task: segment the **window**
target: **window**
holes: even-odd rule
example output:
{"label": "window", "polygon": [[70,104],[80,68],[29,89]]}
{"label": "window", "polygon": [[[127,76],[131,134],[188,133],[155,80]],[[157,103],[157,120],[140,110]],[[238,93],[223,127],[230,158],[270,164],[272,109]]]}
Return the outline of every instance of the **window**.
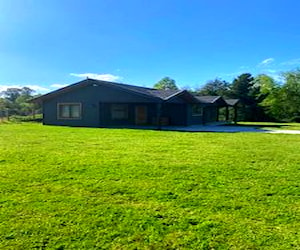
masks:
{"label": "window", "polygon": [[81,119],[81,103],[59,103],[58,106],[58,119]]}
{"label": "window", "polygon": [[112,104],[111,107],[111,118],[114,120],[121,120],[128,119],[128,105],[124,104]]}
{"label": "window", "polygon": [[193,105],[192,106],[192,116],[202,116],[203,114],[203,108],[199,105],[195,104]]}

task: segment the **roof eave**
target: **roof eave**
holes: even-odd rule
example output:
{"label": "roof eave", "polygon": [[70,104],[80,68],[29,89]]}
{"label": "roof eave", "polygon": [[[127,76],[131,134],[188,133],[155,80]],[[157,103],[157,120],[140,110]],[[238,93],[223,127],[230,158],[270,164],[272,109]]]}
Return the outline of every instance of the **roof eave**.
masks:
{"label": "roof eave", "polygon": [[164,99],[165,103],[167,101],[169,101],[174,98],[184,94],[188,94],[191,99],[196,103],[200,102],[190,93],[186,90],[181,90],[177,92]]}
{"label": "roof eave", "polygon": [[84,83],[91,79],[85,79],[81,81],[80,81],[62,88],[58,89],[43,95],[36,98],[31,99],[32,102],[43,102],[44,100],[51,99],[51,98],[61,94],[67,92],[72,89],[77,88],[79,88],[85,86]]}
{"label": "roof eave", "polygon": [[116,88],[129,93],[133,93],[140,96],[150,99],[156,102],[163,102],[162,98],[157,97],[148,95],[138,91],[134,90],[130,90],[125,87],[115,84],[112,82],[99,80],[88,78],[86,79],[56,90],[36,98],[31,99],[31,102],[41,103],[46,100],[67,92],[72,90],[86,86],[91,82],[88,81],[94,81],[98,84],[102,84],[105,83],[111,87]]}

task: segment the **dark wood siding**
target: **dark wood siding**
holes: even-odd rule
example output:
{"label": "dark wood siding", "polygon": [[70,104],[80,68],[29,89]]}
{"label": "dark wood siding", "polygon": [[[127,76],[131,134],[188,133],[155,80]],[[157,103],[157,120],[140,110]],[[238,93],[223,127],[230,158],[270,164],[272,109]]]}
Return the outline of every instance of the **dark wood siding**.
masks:
{"label": "dark wood siding", "polygon": [[[128,103],[132,111],[134,102],[135,103],[151,104],[152,100],[146,97],[118,89],[111,88],[106,86],[96,86],[90,85],[65,93],[43,102],[44,120],[44,124],[53,125],[81,126],[86,127],[97,127],[111,124],[110,121],[110,115],[107,114],[105,108],[105,104],[112,103]],[[57,103],[81,103],[82,107],[82,115],[81,119],[75,120],[61,120],[57,119]],[[128,121],[124,121],[121,123],[125,125],[130,124],[134,124],[133,112],[132,114],[131,112]],[[152,102],[152,108],[149,108],[149,116],[153,115],[155,105]]]}
{"label": "dark wood siding", "polygon": [[207,106],[206,108],[205,106],[204,113],[204,122],[207,123],[211,122],[215,122],[217,121],[218,111],[218,107],[216,106]]}
{"label": "dark wood siding", "polygon": [[[188,125],[202,125],[203,123],[203,117],[204,111],[203,114],[200,116],[193,116],[192,111],[192,105],[194,104],[189,104],[188,107]],[[202,107],[203,108],[201,105],[202,104],[196,104]]]}
{"label": "dark wood siding", "polygon": [[100,118],[99,123],[101,127],[114,126],[136,125],[135,112],[136,105],[137,106],[145,106],[147,109],[147,122],[143,125],[151,125],[154,117],[156,116],[156,104],[150,103],[123,103],[124,105],[128,105],[128,118],[126,119],[113,119],[111,113],[111,105],[113,105],[116,103],[100,103],[99,106],[99,116]]}
{"label": "dark wood siding", "polygon": [[168,118],[170,126],[171,125],[179,125],[186,126],[187,124],[187,105],[185,104],[168,103],[164,103],[162,107],[162,117],[164,117]]}

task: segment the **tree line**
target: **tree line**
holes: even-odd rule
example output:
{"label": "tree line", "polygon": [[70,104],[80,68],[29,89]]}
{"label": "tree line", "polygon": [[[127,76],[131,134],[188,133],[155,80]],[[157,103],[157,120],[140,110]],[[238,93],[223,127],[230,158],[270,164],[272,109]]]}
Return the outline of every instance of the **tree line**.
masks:
{"label": "tree line", "polygon": [[[282,82],[278,82],[273,78],[266,74],[260,74],[254,77],[249,73],[245,73],[238,76],[231,82],[226,81],[218,78],[208,81],[198,89],[189,91],[198,95],[221,96],[230,99],[240,99],[239,116],[239,120],[250,121],[291,121],[300,122],[300,69],[282,73]],[[19,115],[24,116],[33,114],[34,111],[41,112],[41,107],[36,104],[30,102],[29,100],[36,96],[33,90],[27,87],[22,88],[8,88],[7,90],[0,92],[0,116],[9,115]],[[165,77],[155,84],[153,88],[162,89],[166,89],[179,90],[174,79]]]}
{"label": "tree line", "polygon": [[40,108],[41,107],[36,104],[30,102],[30,99],[39,95],[34,95],[35,91],[30,88],[26,87],[22,87],[24,88],[7,88],[7,90],[0,92],[0,116],[8,116],[15,115],[24,116],[33,115],[36,113],[40,112]]}
{"label": "tree line", "polygon": [[[238,115],[240,120],[249,121],[287,121],[300,122],[300,69],[295,70],[282,73],[282,81],[278,82],[273,78],[266,74],[260,74],[256,76],[253,76],[249,73],[245,73],[238,76],[231,82],[228,82],[218,78],[213,80],[208,81],[201,87],[195,90],[188,90],[197,95],[222,96],[229,99],[240,99],[239,111]],[[168,77],[166,77],[154,85],[155,88],[162,89],[179,89],[174,80]]]}

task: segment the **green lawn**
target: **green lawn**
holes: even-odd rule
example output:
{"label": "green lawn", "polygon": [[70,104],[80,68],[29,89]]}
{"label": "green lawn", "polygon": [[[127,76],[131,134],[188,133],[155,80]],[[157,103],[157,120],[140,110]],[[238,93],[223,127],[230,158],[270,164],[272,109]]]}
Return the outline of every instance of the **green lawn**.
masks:
{"label": "green lawn", "polygon": [[38,124],[0,124],[0,249],[259,249],[300,249],[300,135],[245,133],[194,133],[115,129],[74,128],[45,126]]}

